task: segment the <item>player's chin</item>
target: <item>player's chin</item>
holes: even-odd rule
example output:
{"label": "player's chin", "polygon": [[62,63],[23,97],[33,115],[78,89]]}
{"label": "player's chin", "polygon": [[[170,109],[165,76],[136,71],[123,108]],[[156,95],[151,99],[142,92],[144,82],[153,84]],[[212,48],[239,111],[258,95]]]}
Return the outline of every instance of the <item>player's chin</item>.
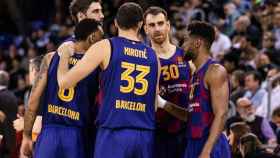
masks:
{"label": "player's chin", "polygon": [[164,42],[164,38],[160,37],[156,38],[153,39],[155,43],[162,44]]}

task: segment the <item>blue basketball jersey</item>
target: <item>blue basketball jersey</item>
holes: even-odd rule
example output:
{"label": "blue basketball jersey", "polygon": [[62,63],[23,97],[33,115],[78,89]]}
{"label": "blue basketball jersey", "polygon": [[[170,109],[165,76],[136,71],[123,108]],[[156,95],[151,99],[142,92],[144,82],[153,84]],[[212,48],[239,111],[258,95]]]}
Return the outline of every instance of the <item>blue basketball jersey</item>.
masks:
{"label": "blue basketball jersey", "polygon": [[[173,56],[168,59],[164,59],[160,58],[161,70],[161,74],[159,83],[160,91],[160,95],[165,99],[184,108],[187,108],[188,102],[188,88],[190,80],[191,74],[191,70],[188,62],[184,61],[184,51],[180,48],[176,48],[176,51]],[[157,120],[157,125],[159,129],[164,130],[170,133],[176,133],[180,131],[182,127],[183,123],[182,122],[166,112],[166,111],[162,109],[158,109],[156,116]]]}
{"label": "blue basketball jersey", "polygon": [[[93,107],[95,103],[95,98],[99,88],[98,83],[98,79],[99,69],[92,72],[89,76],[82,80],[74,87],[67,89],[60,89],[58,85],[57,78],[57,72],[60,56],[56,53],[55,53],[50,63],[48,71],[48,78],[44,103],[43,118],[43,125],[54,124],[58,124],[70,126],[75,126],[82,127],[92,125],[94,121],[94,117]],[[69,59],[69,68],[73,67],[84,55],[76,53]]]}
{"label": "blue basketball jersey", "polygon": [[155,52],[149,47],[140,42],[130,40],[120,37],[115,37],[110,39],[111,47],[111,55],[109,65],[100,75],[100,107],[97,119],[97,123],[100,127],[107,128],[126,128],[155,129],[155,104],[156,88],[158,76],[158,61]]}
{"label": "blue basketball jersey", "polygon": [[208,137],[213,122],[214,116],[214,115],[211,103],[211,96],[210,91],[209,89],[205,87],[204,81],[206,73],[209,68],[212,64],[216,64],[219,63],[215,61],[211,58],[209,58],[206,63],[193,74],[191,84],[190,92],[189,96],[190,102],[189,107],[191,110],[189,119],[187,123],[187,138],[191,138],[195,139],[204,137],[204,136]]}

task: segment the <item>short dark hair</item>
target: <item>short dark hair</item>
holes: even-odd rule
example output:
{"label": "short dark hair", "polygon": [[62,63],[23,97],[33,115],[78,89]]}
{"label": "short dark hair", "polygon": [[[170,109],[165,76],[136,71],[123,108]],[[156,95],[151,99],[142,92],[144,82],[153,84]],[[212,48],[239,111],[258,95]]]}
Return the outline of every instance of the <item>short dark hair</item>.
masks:
{"label": "short dark hair", "polygon": [[151,6],[153,7],[150,7],[145,11],[144,16],[144,21],[146,21],[146,17],[150,14],[155,16],[156,15],[160,14],[161,13],[164,15],[166,20],[168,20],[168,15],[166,11],[162,8],[155,6]]}
{"label": "short dark hair", "polygon": [[213,26],[212,26],[208,23],[200,21],[194,21],[189,24],[187,29],[190,33],[188,34],[191,36],[196,36],[202,38],[207,43],[206,46],[209,50],[212,44],[215,39],[215,31]]}
{"label": "short dark hair", "polygon": [[143,21],[143,10],[140,5],[132,2],[128,2],[121,5],[121,6],[118,10],[116,17],[116,22],[117,20],[118,26],[122,29],[129,29],[137,27],[138,23],[142,21]]}
{"label": "short dark hair", "polygon": [[29,60],[31,61],[29,61],[32,67],[33,68],[34,68],[36,72],[39,72],[40,70],[40,66],[44,57],[44,55],[39,55],[41,56],[37,56],[31,59]]}
{"label": "short dark hair", "polygon": [[69,9],[71,16],[75,23],[79,23],[78,22],[77,14],[80,12],[86,12],[89,7],[90,6],[92,2],[96,2],[100,3],[100,0],[72,0],[72,2],[70,4]]}
{"label": "short dark hair", "polygon": [[83,19],[83,20],[79,22],[76,26],[74,31],[75,39],[78,41],[86,40],[90,34],[91,35],[94,32],[98,31],[98,27],[102,25],[101,24],[95,20],[93,19]]}
{"label": "short dark hair", "polygon": [[252,75],[254,80],[259,81],[259,84],[261,84],[262,80],[262,76],[260,72],[256,70],[252,71],[247,72],[246,76]]}
{"label": "short dark hair", "polygon": [[275,109],[273,110],[272,117],[280,117],[280,105]]}

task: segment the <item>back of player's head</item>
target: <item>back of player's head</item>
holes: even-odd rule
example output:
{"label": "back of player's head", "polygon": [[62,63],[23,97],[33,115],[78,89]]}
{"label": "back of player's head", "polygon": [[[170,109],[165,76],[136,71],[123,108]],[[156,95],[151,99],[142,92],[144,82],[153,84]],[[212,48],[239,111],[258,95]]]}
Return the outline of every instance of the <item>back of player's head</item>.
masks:
{"label": "back of player's head", "polygon": [[189,31],[189,35],[192,36],[198,37],[204,39],[204,40],[206,44],[205,46],[208,48],[210,48],[212,44],[215,39],[215,31],[214,27],[209,24],[209,23],[198,21],[192,21],[188,26],[187,30]]}
{"label": "back of player's head", "polygon": [[69,8],[71,16],[75,23],[76,22],[77,24],[78,20],[78,16],[77,18],[79,12],[86,12],[89,7],[90,6],[92,2],[100,2],[100,0],[72,0],[72,2],[70,4]]}
{"label": "back of player's head", "polygon": [[129,3],[124,3],[118,10],[116,17],[116,21],[118,25],[121,29],[127,30],[133,28],[137,28],[138,24],[143,21],[143,10],[140,5],[132,2],[127,2]]}
{"label": "back of player's head", "polygon": [[93,33],[97,31],[98,31],[101,26],[102,25],[98,22],[92,19],[85,19],[81,21],[76,25],[74,32],[75,38],[78,41],[82,41],[87,40],[88,37]]}
{"label": "back of player's head", "polygon": [[167,21],[168,19],[168,15],[166,11],[162,8],[155,6],[151,6],[153,7],[150,7],[145,11],[144,16],[144,21],[145,21],[147,16],[150,14],[154,16],[158,15],[159,14],[163,14],[165,17]]}

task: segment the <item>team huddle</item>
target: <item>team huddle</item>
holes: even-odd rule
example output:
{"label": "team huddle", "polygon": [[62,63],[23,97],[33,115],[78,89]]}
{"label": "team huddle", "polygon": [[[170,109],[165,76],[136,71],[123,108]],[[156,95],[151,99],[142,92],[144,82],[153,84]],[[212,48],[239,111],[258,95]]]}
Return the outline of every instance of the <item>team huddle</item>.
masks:
{"label": "team huddle", "polygon": [[[115,24],[118,29],[118,36],[103,40],[104,33],[102,29],[103,14],[101,5],[99,1],[83,0],[73,0],[70,6],[70,12],[76,24],[73,37],[62,44],[56,52],[51,52],[45,55],[33,86],[24,120],[24,131],[21,151],[24,155],[39,158],[153,158],[227,158],[231,157],[228,141],[222,133],[226,116],[229,97],[229,84],[225,68],[210,57],[209,50],[215,37],[215,30],[210,24],[203,22],[192,22],[185,33],[185,40],[181,48],[172,44],[169,37],[170,25],[166,11],[159,7],[150,7],[144,12],[138,4],[130,2],[124,4],[119,8],[115,18]],[[34,145],[32,141],[32,130],[39,106],[42,106],[42,129]],[[151,43],[145,44],[139,39],[138,32],[143,27]]]}

